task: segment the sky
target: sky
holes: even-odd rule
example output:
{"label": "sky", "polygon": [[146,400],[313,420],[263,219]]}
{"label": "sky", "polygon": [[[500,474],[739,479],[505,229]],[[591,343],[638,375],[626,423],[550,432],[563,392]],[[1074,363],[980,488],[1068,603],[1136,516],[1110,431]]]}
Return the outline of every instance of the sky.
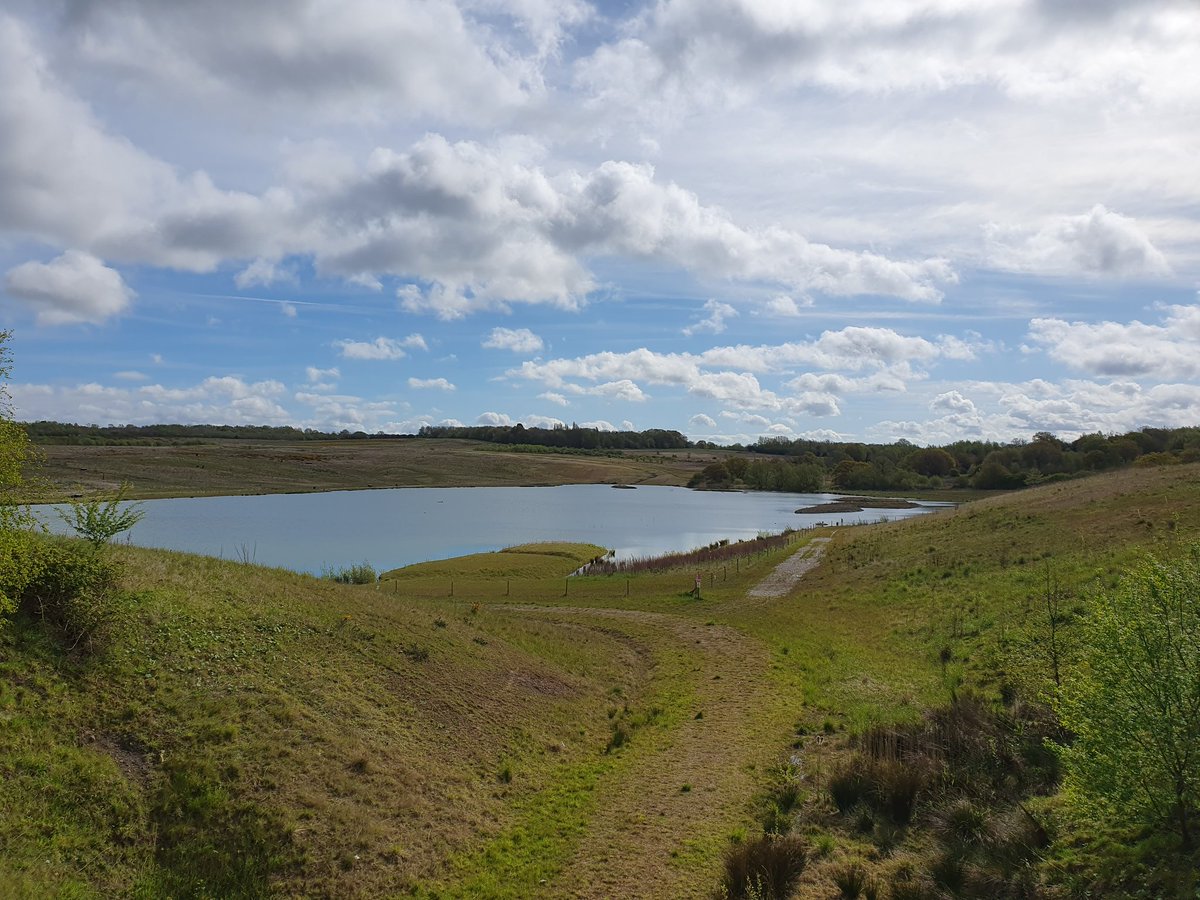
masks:
{"label": "sky", "polygon": [[16,417],[102,424],[192,422],[403,432],[438,423],[679,429],[693,439],[745,443],[766,436],[929,444],[1200,425],[1200,3],[1168,0],[560,0],[7,0],[0,8],[0,327],[9,329]]}

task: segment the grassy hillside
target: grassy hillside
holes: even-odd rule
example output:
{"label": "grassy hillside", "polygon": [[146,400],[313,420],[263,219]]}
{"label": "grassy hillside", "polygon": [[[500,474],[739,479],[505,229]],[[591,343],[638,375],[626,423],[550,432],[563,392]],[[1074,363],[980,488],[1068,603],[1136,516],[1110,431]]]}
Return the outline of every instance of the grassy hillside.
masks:
{"label": "grassy hillside", "polygon": [[523,486],[581,483],[626,483],[681,485],[715,456],[713,451],[633,451],[617,455],[513,452],[474,440],[386,440],[288,441],[212,441],[162,446],[104,446],[40,445],[41,458],[37,474],[46,487],[38,499],[48,500],[94,491],[110,492],[126,481],[132,486],[131,498],[281,493],[392,487]]}
{"label": "grassy hillside", "polygon": [[[566,579],[594,546],[538,545],[396,570],[376,586],[349,587],[261,567],[127,547],[112,548],[124,564],[129,618],[99,653],[64,651],[31,616],[20,618],[0,638],[0,878],[14,896],[256,896],[266,893],[350,896],[713,896],[728,847],[749,845],[764,828],[800,835],[810,860],[794,889],[798,897],[839,897],[838,880],[858,865],[885,897],[902,881],[937,897],[943,808],[934,793],[921,794],[910,821],[897,826],[862,806],[842,813],[832,797],[840,767],[880,722],[904,728],[973,687],[1014,722],[1052,683],[1040,602],[1049,576],[1066,597],[1064,666],[1091,598],[1146,547],[1166,556],[1200,534],[1200,466],[1128,472],[1038,488],[895,524],[806,533],[786,548],[707,570]],[[1041,896],[1192,896],[1196,862],[1164,843],[1073,824],[1049,797],[1030,796],[1025,806],[1053,831],[1054,842],[1020,864]],[[783,598],[749,597],[749,589],[812,537],[833,537],[821,564]],[[975,809],[992,830],[1010,813],[997,790]]]}

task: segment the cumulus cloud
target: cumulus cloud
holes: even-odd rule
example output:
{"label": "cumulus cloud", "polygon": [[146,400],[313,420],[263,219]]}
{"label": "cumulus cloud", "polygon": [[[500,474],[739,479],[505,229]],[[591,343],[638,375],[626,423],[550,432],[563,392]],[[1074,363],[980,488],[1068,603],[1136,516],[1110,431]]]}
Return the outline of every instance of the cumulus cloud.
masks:
{"label": "cumulus cloud", "polygon": [[544,345],[542,339],[527,328],[513,329],[496,326],[482,343],[482,347],[486,348],[507,350],[518,353],[531,353],[541,350]]}
{"label": "cumulus cloud", "polygon": [[533,427],[549,429],[565,426],[565,422],[559,419],[553,417],[536,414],[532,414],[522,418],[522,422],[528,427]]}
{"label": "cumulus cloud", "polygon": [[1059,217],[1033,232],[991,225],[987,230],[990,263],[996,267],[1010,270],[1052,274],[1128,277],[1166,275],[1170,269],[1165,257],[1153,244],[1135,220],[1111,211],[1099,203],[1084,215]]}
{"label": "cumulus cloud", "polygon": [[562,394],[554,392],[545,392],[538,395],[538,399],[542,399],[560,406],[566,407],[570,405],[569,400]]}
{"label": "cumulus cloud", "polygon": [[[1188,61],[1189,34],[1177,26],[1185,2],[1065,4],[1049,0],[1020,5],[968,4],[947,0],[882,7],[873,0],[852,0],[834,5],[765,5],[749,0],[660,0],[633,21],[623,40],[602,45],[576,65],[576,80],[600,106],[634,108],[649,120],[680,105],[719,102],[737,106],[765,93],[817,87],[844,94],[937,91],[984,85],[1018,98],[1070,98],[1106,90],[1169,100],[1195,94],[1195,85],[1163,77]],[[1062,60],[1077,56],[1088,61],[1086,66],[1065,66]]]}
{"label": "cumulus cloud", "polygon": [[1127,323],[1104,321],[1096,323],[1073,322],[1052,318],[1035,318],[1029,324],[1028,340],[1057,360],[1074,369],[1095,375],[1138,378],[1155,377],[1171,380],[1200,377],[1200,306],[1173,305],[1165,307],[1162,325],[1145,324],[1137,320]]}
{"label": "cumulus cloud", "polygon": [[381,336],[371,341],[355,341],[348,338],[334,341],[333,346],[339,350],[344,358],[362,360],[396,360],[404,358],[408,349],[428,349],[424,338],[417,333],[402,339],[395,339]]}
{"label": "cumulus cloud", "polygon": [[711,429],[717,427],[717,422],[709,416],[701,413],[692,416],[689,420],[689,425],[695,428],[702,428]]}
{"label": "cumulus cloud", "polygon": [[407,382],[409,387],[413,389],[433,389],[445,391],[456,391],[456,386],[443,377],[428,379],[422,379],[410,377]]}
{"label": "cumulus cloud", "polygon": [[793,318],[800,316],[802,307],[810,307],[814,304],[811,298],[805,297],[799,300],[785,294],[778,294],[766,301],[762,306],[762,310],[765,314],[785,318]]}
{"label": "cumulus cloud", "polygon": [[[314,0],[211,4],[189,0],[167,4],[141,0],[113,4],[99,0],[73,2],[62,37],[84,62],[140,92],[157,91],[168,101],[179,98],[212,106],[240,108],[258,117],[300,112],[307,117],[373,120],[382,104],[409,116],[420,113],[475,122],[491,120],[501,111],[524,104],[536,81],[536,69],[517,46],[502,41],[505,31],[477,27],[457,4],[446,0]],[[519,20],[536,30],[538,47],[553,46],[560,28],[579,20],[578,4],[547,5],[524,3],[529,9]]]}
{"label": "cumulus cloud", "polygon": [[[107,132],[83,103],[49,75],[47,63],[23,27],[6,17],[0,24],[0,178],[0,226],[115,260],[207,272],[225,262],[250,260],[235,279],[242,286],[279,279],[283,273],[273,259],[309,256],[318,272],[378,287],[385,276],[419,280],[398,292],[402,309],[453,319],[483,309],[508,309],[512,304],[538,303],[578,310],[597,285],[583,260],[606,257],[634,258],[715,278],[769,283],[841,296],[876,294],[936,302],[957,276],[945,259],[896,260],[872,252],[838,249],[781,226],[748,227],[674,182],[662,182],[648,166],[610,159],[593,168],[548,170],[519,142],[452,142],[430,133],[403,151],[377,147],[363,166],[303,180],[292,170],[292,180],[254,192],[221,189],[203,170],[186,174]],[[150,4],[120,4],[122,15],[140,14],[152,34],[168,19],[190,21],[200,7],[189,3],[186,12],[150,16]],[[106,18],[108,5],[84,3],[79,19]],[[200,17],[228,29],[225,15]],[[338,14],[338,32],[356,13]],[[304,21],[311,7],[282,19]],[[305,51],[305,68],[319,70]]]}
{"label": "cumulus cloud", "polygon": [[578,423],[581,428],[591,428],[599,431],[614,432],[618,430],[612,423],[605,420],[596,420],[592,421]]}
{"label": "cumulus cloud", "polygon": [[962,414],[974,414],[976,410],[975,404],[956,390],[953,390],[936,395],[930,403],[931,410]]}
{"label": "cumulus cloud", "polygon": [[340,370],[336,367],[322,369],[317,367],[309,366],[305,368],[306,378],[309,383],[316,383],[323,382],[327,380],[336,380],[340,378]]}
{"label": "cumulus cloud", "polygon": [[5,289],[11,295],[29,305],[35,311],[39,324],[60,324],[86,322],[99,323],[126,311],[135,295],[117,271],[104,265],[102,261],[85,252],[70,250],[47,263],[30,261],[10,269],[5,278]]}
{"label": "cumulus cloud", "polygon": [[22,419],[42,419],[89,424],[152,424],[164,422],[219,424],[295,424],[297,419],[279,403],[287,390],[282,383],[272,380],[249,382],[237,376],[212,376],[192,386],[171,387],[155,384],[136,387],[113,387],[92,382],[74,385],[13,384],[12,391],[14,405]]}
{"label": "cumulus cloud", "polygon": [[[715,347],[700,353],[657,353],[645,348],[624,353],[602,352],[579,357],[526,362],[506,374],[511,377],[539,382],[561,394],[603,393],[612,386],[622,386],[617,393],[623,399],[634,399],[633,389],[645,384],[679,387],[690,395],[712,400],[758,414],[764,411],[791,415],[832,416],[841,414],[837,395],[885,391],[905,392],[909,383],[927,378],[924,369],[942,359],[960,359],[976,345],[971,340],[907,336],[886,328],[851,326],[835,331],[826,331],[814,340],[773,345]],[[764,386],[758,377],[784,372],[798,365],[814,365],[829,371],[804,373],[783,383],[786,394]],[[862,376],[842,374],[866,371]]]}
{"label": "cumulus cloud", "polygon": [[507,414],[499,413],[492,411],[487,411],[478,416],[476,422],[478,425],[511,427],[515,423]]}
{"label": "cumulus cloud", "polygon": [[710,299],[704,303],[703,309],[708,315],[683,329],[683,335],[690,336],[703,332],[719,334],[725,331],[726,327],[725,322],[727,318],[735,317],[739,314],[734,307],[726,303]]}
{"label": "cumulus cloud", "polygon": [[269,260],[259,257],[254,260],[235,276],[234,281],[236,286],[240,289],[260,285],[266,286],[280,281],[293,283],[297,280],[294,272],[283,267],[276,261]]}

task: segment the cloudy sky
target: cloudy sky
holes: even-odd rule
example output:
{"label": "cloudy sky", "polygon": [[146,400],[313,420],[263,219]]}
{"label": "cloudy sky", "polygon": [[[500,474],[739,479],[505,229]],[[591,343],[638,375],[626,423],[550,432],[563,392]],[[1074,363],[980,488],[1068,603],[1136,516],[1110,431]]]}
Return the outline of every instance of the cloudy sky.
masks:
{"label": "cloudy sky", "polygon": [[428,0],[7,0],[0,12],[0,325],[11,329],[17,416],[93,423],[220,422],[399,432],[442,421],[678,428],[694,439],[751,440],[761,435],[933,442],[1200,424],[1200,4],[1187,0]]}

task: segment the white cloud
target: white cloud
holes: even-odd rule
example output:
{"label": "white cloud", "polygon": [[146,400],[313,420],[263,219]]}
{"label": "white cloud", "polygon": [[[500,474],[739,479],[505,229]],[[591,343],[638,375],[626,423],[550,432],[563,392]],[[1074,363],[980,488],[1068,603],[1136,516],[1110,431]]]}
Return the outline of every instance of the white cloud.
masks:
{"label": "white cloud", "polygon": [[[515,45],[503,41],[504,31],[480,27],[467,18],[459,4],[442,0],[310,0],[223,5],[217,12],[207,3],[134,0],[116,5],[98,0],[73,3],[64,36],[74,55],[137,94],[156,93],[164,103],[183,101],[200,112],[231,108],[260,119],[293,115],[371,122],[386,108],[394,115],[411,116],[421,113],[456,120],[484,122],[527,102],[537,70]],[[576,3],[550,9],[529,3],[521,19],[551,49],[557,29],[580,19]]]}
{"label": "white cloud", "polygon": [[602,45],[576,65],[577,82],[592,94],[599,108],[626,107],[650,121],[686,104],[734,107],[764,96],[815,87],[840,95],[942,92],[965,88],[989,88],[1019,99],[1074,99],[1108,91],[1152,101],[1195,97],[1195,80],[1169,78],[1188,64],[1192,36],[1185,2],[1064,4],[1048,2],[1020,4],[1012,2],[967,4],[953,0],[881,5],[873,0],[850,0],[836,4],[764,4],[748,0],[660,0],[632,21],[623,40]]}
{"label": "white cloud", "polygon": [[75,250],[69,250],[47,263],[30,261],[10,269],[5,278],[5,288],[8,293],[29,305],[35,311],[39,324],[63,324],[85,322],[98,323],[125,312],[136,295],[126,284],[119,273],[88,253]]}
{"label": "white cloud", "polygon": [[258,285],[266,286],[278,282],[296,283],[297,279],[294,272],[281,267],[278,262],[258,257],[235,276],[234,283],[240,289]]}
{"label": "white cloud", "polygon": [[686,336],[691,336],[703,332],[718,334],[726,330],[725,319],[738,316],[737,310],[729,304],[710,299],[704,303],[703,309],[708,315],[691,325],[684,328],[682,333]]}
{"label": "white cloud", "polygon": [[811,298],[805,297],[798,301],[791,296],[784,294],[778,294],[766,301],[762,306],[763,312],[769,315],[785,318],[793,318],[801,315],[801,307],[810,307],[814,304]]}
{"label": "white cloud", "polygon": [[433,389],[447,391],[456,391],[456,386],[443,377],[428,379],[419,379],[414,377],[410,377],[407,382],[409,387],[413,389]]}
{"label": "white cloud", "polygon": [[333,342],[333,346],[339,350],[344,358],[362,360],[398,360],[407,356],[406,349],[428,349],[422,335],[414,334],[402,339],[395,339],[381,336],[372,341],[356,341],[349,339],[342,339]]}
{"label": "white cloud", "polygon": [[294,424],[297,419],[278,402],[287,389],[278,381],[247,382],[236,376],[212,376],[193,386],[171,388],[156,384],[133,387],[114,387],[92,383],[61,385],[13,384],[11,392],[20,417],[32,420],[45,419],[86,424],[151,424],[167,422],[217,424]]}
{"label": "white cloud", "polygon": [[991,225],[986,231],[991,265],[1008,270],[1052,274],[1128,277],[1165,275],[1171,270],[1165,258],[1135,221],[1096,204],[1086,215],[1059,217],[1033,232]]}
{"label": "white cloud", "polygon": [[758,428],[766,428],[771,422],[771,420],[760,415],[743,412],[737,412],[725,410],[720,413],[720,417],[742,424]]}
{"label": "white cloud", "polygon": [[543,349],[544,345],[542,339],[527,328],[513,329],[498,327],[492,329],[488,337],[480,345],[485,348],[507,350],[518,353],[532,353]]}
{"label": "white cloud", "polygon": [[563,407],[569,406],[570,402],[564,395],[554,392],[545,392],[537,395],[539,398]]}
{"label": "white cloud", "polygon": [[309,366],[305,368],[306,378],[309,383],[317,383],[329,380],[335,381],[340,379],[340,370],[336,367],[322,369],[317,367]]}
{"label": "white cloud", "polygon": [[535,427],[549,429],[566,425],[563,421],[553,417],[534,414],[523,417],[521,421],[528,427]]}
{"label": "white cloud", "polygon": [[119,380],[126,381],[139,382],[149,380],[149,377],[143,373],[135,370],[125,370],[113,372],[113,377]]}
{"label": "white cloud", "polygon": [[689,425],[694,428],[703,428],[710,429],[714,428],[718,425],[715,420],[709,416],[701,413],[692,416],[689,420]]}
{"label": "white cloud", "polygon": [[287,318],[296,318],[298,314],[298,310],[295,304],[285,302],[279,305],[283,315]]}
{"label": "white cloud", "polygon": [[1036,318],[1030,322],[1028,339],[1055,359],[1074,369],[1096,375],[1139,378],[1154,377],[1170,380],[1200,378],[1200,306],[1175,305],[1164,308],[1165,316],[1162,325],[1145,324],[1136,320],[1126,324],[1107,321],[1097,323],[1073,322],[1049,318]]}
{"label": "white cloud", "polygon": [[476,421],[478,425],[511,427],[515,423],[507,414],[499,413],[492,411],[482,413],[478,416]]}
{"label": "white cloud", "polygon": [[618,430],[612,423],[605,420],[596,420],[592,421],[578,423],[581,428],[591,428],[599,431],[614,432]]}
{"label": "white cloud", "polygon": [[943,410],[951,413],[966,414],[973,414],[977,411],[974,403],[956,390],[953,390],[936,395],[930,403],[930,409],[936,411]]}

